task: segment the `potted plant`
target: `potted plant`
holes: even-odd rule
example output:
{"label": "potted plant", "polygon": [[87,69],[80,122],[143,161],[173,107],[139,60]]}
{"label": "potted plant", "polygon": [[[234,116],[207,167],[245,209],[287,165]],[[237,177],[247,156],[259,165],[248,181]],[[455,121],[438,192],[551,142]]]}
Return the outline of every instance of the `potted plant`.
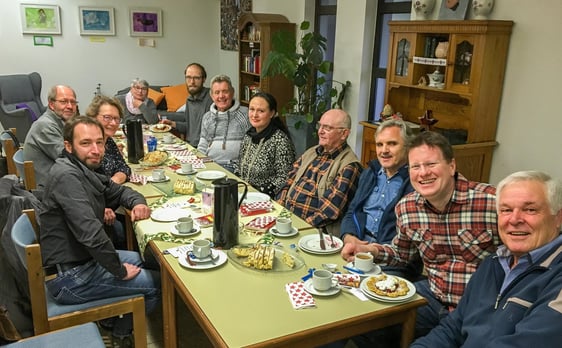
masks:
{"label": "potted plant", "polygon": [[[319,33],[311,32],[306,32],[310,26],[309,21],[302,21],[300,28],[302,34],[298,43],[293,34],[286,31],[278,31],[272,35],[272,47],[263,63],[262,77],[282,75],[292,82],[297,89],[297,95],[286,105],[282,106],[281,111],[285,118],[290,131],[299,130],[306,132],[306,136],[291,134],[297,148],[297,154],[301,154],[307,148],[316,143],[315,130],[316,123],[324,112],[331,108],[341,108],[347,90],[351,85],[350,81],[343,82],[325,78],[332,71],[333,63],[324,59],[327,39]],[[308,144],[300,145],[297,141],[308,138]]]}

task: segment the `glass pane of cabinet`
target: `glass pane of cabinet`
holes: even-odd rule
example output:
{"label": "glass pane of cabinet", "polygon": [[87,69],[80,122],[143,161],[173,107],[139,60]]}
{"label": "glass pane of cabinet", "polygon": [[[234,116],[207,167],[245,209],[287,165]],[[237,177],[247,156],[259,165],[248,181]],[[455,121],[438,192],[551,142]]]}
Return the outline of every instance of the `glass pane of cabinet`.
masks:
{"label": "glass pane of cabinet", "polygon": [[396,56],[396,64],[395,75],[400,76],[408,76],[408,64],[410,49],[410,43],[407,39],[403,39],[398,42]]}
{"label": "glass pane of cabinet", "polygon": [[470,84],[470,78],[472,63],[472,59],[474,47],[470,42],[466,41],[461,41],[457,46],[455,52],[453,83],[458,83],[466,85]]}

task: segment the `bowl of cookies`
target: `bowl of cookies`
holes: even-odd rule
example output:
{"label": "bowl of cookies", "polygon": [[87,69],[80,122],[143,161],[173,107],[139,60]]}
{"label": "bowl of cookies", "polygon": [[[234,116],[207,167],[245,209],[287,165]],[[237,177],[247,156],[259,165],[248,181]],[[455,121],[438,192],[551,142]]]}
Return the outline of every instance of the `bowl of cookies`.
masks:
{"label": "bowl of cookies", "polygon": [[165,163],[168,158],[168,153],[164,151],[163,151],[155,150],[157,151],[147,152],[143,158],[139,160],[139,164],[143,167],[152,167],[159,166]]}

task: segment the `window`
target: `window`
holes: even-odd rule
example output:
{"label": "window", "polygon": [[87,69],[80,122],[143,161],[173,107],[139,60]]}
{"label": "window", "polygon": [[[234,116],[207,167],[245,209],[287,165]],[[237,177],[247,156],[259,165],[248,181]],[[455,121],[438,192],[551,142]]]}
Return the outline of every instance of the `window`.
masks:
{"label": "window", "polygon": [[386,83],[386,73],[389,44],[389,39],[388,22],[391,20],[409,20],[411,11],[412,1],[396,0],[379,0],[377,10],[374,52],[373,57],[373,65],[371,81],[371,95],[369,105],[369,120],[374,121],[379,120],[379,115],[383,108],[384,104],[384,95]]}

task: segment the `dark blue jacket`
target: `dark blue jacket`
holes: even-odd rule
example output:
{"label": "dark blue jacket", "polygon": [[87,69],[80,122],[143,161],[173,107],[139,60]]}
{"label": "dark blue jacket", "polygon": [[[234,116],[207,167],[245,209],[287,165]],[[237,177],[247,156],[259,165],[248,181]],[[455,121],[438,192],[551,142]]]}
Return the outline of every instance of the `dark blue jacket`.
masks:
{"label": "dark blue jacket", "polygon": [[[359,179],[358,187],[355,195],[349,206],[349,207],[342,220],[341,227],[341,239],[346,234],[352,234],[356,236],[360,239],[364,239],[366,220],[366,215],[363,211],[364,205],[377,183],[377,173],[382,168],[378,160],[369,161],[369,167],[363,171]],[[396,233],[396,217],[394,209],[399,200],[407,194],[414,191],[409,179],[409,175],[407,165],[399,169],[398,174],[404,181],[397,196],[386,208],[382,216],[377,233],[377,242],[380,244],[390,244]]]}
{"label": "dark blue jacket", "polygon": [[435,328],[426,336],[419,339],[411,346],[416,348],[427,347],[435,348],[444,347],[483,348],[487,347],[502,348],[525,347],[560,347],[562,343],[562,240],[558,240],[547,253],[537,260],[500,293],[505,274],[496,255],[485,259],[471,278],[456,310],[452,312]]}

